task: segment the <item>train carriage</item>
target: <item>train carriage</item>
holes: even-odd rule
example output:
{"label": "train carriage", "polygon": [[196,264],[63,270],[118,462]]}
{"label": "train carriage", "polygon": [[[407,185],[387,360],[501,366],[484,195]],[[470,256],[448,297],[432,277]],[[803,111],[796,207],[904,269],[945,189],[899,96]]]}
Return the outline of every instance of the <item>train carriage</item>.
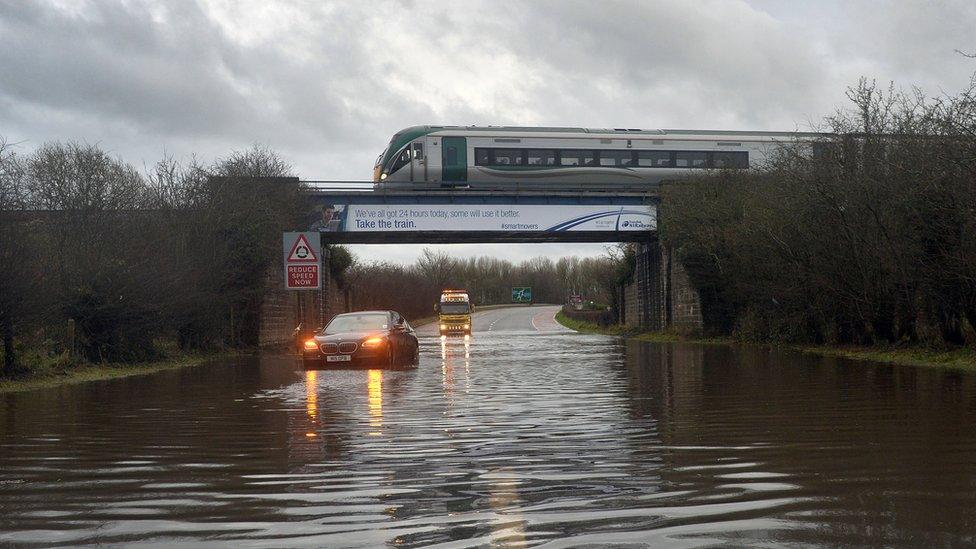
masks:
{"label": "train carriage", "polygon": [[373,179],[377,188],[389,189],[448,188],[570,188],[579,189],[587,186],[644,187],[711,169],[746,169],[760,165],[775,148],[790,143],[816,140],[820,133],[689,130],[596,129],[540,127],[414,126],[398,132],[376,162]]}

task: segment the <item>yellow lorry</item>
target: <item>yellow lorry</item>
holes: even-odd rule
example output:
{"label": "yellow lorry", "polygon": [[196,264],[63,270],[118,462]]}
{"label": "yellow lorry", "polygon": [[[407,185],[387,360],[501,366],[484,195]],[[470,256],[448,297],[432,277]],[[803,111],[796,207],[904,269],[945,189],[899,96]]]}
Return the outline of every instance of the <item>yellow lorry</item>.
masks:
{"label": "yellow lorry", "polygon": [[462,289],[444,289],[441,294],[439,303],[435,304],[434,309],[438,316],[439,332],[441,336],[454,335],[470,335],[472,330],[472,315],[474,307],[469,298],[467,291]]}

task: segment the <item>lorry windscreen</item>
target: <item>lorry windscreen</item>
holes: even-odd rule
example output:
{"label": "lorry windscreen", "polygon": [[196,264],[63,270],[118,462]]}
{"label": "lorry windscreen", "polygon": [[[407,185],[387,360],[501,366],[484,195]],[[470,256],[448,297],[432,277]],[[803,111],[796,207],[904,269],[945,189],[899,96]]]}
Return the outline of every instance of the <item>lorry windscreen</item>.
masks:
{"label": "lorry windscreen", "polygon": [[470,307],[468,303],[441,303],[440,310],[441,314],[466,314],[470,313]]}

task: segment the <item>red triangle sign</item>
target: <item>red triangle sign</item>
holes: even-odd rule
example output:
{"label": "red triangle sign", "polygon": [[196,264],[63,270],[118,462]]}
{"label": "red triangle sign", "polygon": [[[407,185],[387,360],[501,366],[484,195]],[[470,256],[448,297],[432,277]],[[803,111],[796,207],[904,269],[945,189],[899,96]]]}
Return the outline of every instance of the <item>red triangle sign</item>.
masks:
{"label": "red triangle sign", "polygon": [[291,248],[287,260],[288,263],[318,263],[318,258],[316,253],[310,245],[304,234],[300,234]]}

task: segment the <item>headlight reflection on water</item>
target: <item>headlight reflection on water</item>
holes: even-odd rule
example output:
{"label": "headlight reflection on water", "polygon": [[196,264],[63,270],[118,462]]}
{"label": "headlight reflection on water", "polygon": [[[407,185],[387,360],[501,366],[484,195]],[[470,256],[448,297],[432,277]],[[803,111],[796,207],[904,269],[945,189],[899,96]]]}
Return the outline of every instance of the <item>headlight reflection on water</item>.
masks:
{"label": "headlight reflection on water", "polygon": [[[317,421],[318,409],[318,393],[317,372],[314,370],[308,370],[306,373],[306,413],[313,423]],[[313,431],[309,431],[304,435],[308,438],[313,438],[318,435]]]}
{"label": "headlight reflection on water", "polygon": [[367,390],[368,395],[369,425],[374,430],[369,433],[372,436],[378,436],[382,434],[381,430],[383,423],[383,414],[382,410],[383,400],[382,386],[383,382],[383,370],[377,369],[369,369],[368,373]]}
{"label": "headlight reflection on water", "polygon": [[[442,337],[441,342],[442,374],[442,383],[445,393],[449,395],[453,393],[456,375],[462,375],[454,370],[461,365],[459,360],[462,356],[461,346],[459,340],[448,340]],[[471,340],[470,336],[465,335],[463,339],[463,373],[465,389],[466,393],[470,391],[470,360]]]}

